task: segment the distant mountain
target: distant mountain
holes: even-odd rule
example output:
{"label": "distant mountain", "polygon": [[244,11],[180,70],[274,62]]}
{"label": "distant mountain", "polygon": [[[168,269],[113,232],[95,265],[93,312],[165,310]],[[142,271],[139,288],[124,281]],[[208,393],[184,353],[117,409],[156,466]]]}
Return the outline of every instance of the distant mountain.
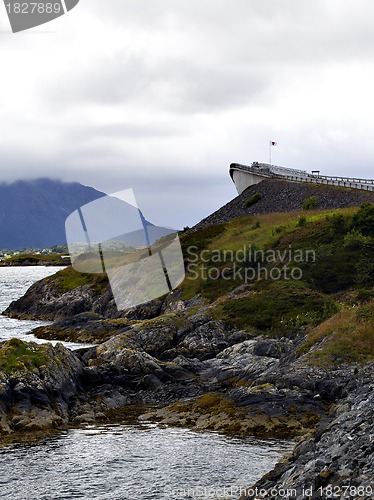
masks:
{"label": "distant mountain", "polygon": [[106,194],[78,183],[70,183],[47,179],[40,179],[29,181],[17,181],[11,184],[0,183],[0,248],[14,249],[19,248],[42,248],[66,243],[65,230],[65,221],[68,215],[81,206],[105,195]]}

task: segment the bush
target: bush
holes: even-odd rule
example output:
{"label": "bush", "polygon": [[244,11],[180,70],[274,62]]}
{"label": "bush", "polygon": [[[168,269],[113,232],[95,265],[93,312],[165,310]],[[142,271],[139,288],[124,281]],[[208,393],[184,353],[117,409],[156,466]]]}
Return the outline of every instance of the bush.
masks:
{"label": "bush", "polygon": [[344,216],[341,214],[333,214],[332,218],[330,220],[332,231],[336,234],[344,234],[346,231],[346,222]]}
{"label": "bush", "polygon": [[307,221],[305,216],[302,216],[298,219],[297,226],[302,227],[304,227],[306,225]]}
{"label": "bush", "polygon": [[364,235],[369,236],[374,236],[374,204],[368,203],[363,205],[353,217],[352,220],[352,229],[356,229]]}
{"label": "bush", "polygon": [[255,204],[259,201],[260,201],[262,197],[261,193],[259,193],[257,192],[248,199],[245,203],[245,205],[247,208],[250,207]]}
{"label": "bush", "polygon": [[370,238],[369,238],[365,236],[359,231],[355,229],[352,229],[349,233],[345,235],[344,240],[343,246],[346,248],[353,249],[359,249],[364,247],[365,245],[370,243]]}
{"label": "bush", "polygon": [[237,328],[250,330],[254,328],[260,330],[269,330],[275,333],[291,333],[296,331],[302,326],[310,324],[317,324],[338,311],[332,300],[306,286],[300,282],[282,281],[258,283],[255,291],[251,296],[229,300],[216,308],[217,317],[224,320],[228,324]]}
{"label": "bush", "polygon": [[303,210],[309,210],[313,209],[317,207],[317,200],[315,196],[310,196],[304,200],[303,207],[302,205]]}

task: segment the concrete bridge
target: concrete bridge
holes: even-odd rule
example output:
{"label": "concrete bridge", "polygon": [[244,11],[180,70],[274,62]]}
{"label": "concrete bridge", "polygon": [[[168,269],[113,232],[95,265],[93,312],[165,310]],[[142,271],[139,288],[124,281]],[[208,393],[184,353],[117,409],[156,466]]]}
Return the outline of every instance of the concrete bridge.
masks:
{"label": "concrete bridge", "polygon": [[249,166],[235,163],[231,164],[229,172],[239,194],[240,194],[248,187],[259,183],[268,178],[278,178],[296,182],[304,182],[337,186],[368,191],[374,191],[374,180],[366,179],[329,176],[320,175],[319,171],[313,171],[309,173],[305,171],[287,168],[263,163],[254,162]]}

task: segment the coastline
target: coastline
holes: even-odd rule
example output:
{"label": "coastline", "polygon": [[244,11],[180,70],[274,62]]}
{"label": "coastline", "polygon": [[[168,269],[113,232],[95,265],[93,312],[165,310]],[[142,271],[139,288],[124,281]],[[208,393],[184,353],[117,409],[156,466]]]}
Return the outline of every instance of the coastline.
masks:
{"label": "coastline", "polygon": [[[298,498],[303,498],[302,485],[312,485],[314,498],[324,498],[321,487],[344,488],[349,482],[354,488],[370,478],[366,473],[373,465],[373,445],[366,419],[371,411],[373,388],[373,355],[371,342],[374,305],[372,275],[364,272],[358,285],[356,269],[339,266],[348,260],[368,270],[372,248],[366,235],[352,246],[352,229],[358,209],[351,208],[338,213],[312,212],[299,224],[299,214],[274,214],[244,218],[186,233],[181,245],[202,251],[205,265],[208,248],[240,250],[235,238],[273,248],[282,256],[291,243],[304,251],[312,246],[316,249],[316,264],[288,262],[290,266],[298,265],[304,274],[302,281],[265,280],[249,283],[220,280],[188,280],[172,294],[126,311],[117,312],[106,275],[81,275],[69,267],[33,285],[24,296],[10,304],[4,315],[20,319],[41,319],[55,322],[32,332],[43,338],[90,342],[96,346],[69,351],[60,344],[48,347],[11,341],[2,343],[0,349],[1,390],[0,427],[3,435],[44,432],[124,418],[129,408],[142,408],[140,419],[152,421],[161,426],[172,426],[244,436],[297,438],[294,453],[258,482],[267,498],[283,498],[268,493],[275,487],[293,484],[299,489]],[[215,270],[226,269],[231,262],[213,262]],[[249,493],[243,499],[257,498]],[[356,461],[348,467],[352,456]],[[12,358],[15,364],[5,364]]]}

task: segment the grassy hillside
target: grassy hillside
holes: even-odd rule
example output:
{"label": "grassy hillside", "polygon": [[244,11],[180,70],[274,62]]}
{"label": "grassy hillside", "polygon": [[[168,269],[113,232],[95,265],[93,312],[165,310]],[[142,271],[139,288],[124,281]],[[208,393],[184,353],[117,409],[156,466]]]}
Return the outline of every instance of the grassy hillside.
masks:
{"label": "grassy hillside", "polygon": [[293,336],[301,331],[310,332],[305,351],[317,343],[322,347],[311,358],[311,362],[374,360],[374,326],[373,322],[374,292],[374,205],[366,204],[360,208],[271,214],[241,217],[220,225],[211,226],[181,237],[186,261],[187,276],[181,287],[181,298],[187,300],[199,296],[208,302],[214,317],[223,319],[230,324],[243,329],[265,333],[270,336]]}
{"label": "grassy hillside", "polygon": [[[246,216],[181,234],[181,241],[185,262],[186,278],[179,288],[167,300],[172,301],[183,300],[186,309],[169,319],[181,323],[201,309],[213,319],[223,319],[227,325],[252,333],[275,337],[304,338],[300,353],[310,352],[309,362],[317,364],[374,360],[374,204],[366,204],[359,208],[352,207],[332,210],[314,210]],[[82,274],[69,267],[44,280],[60,295],[87,284],[99,298],[109,283],[105,274]]]}

